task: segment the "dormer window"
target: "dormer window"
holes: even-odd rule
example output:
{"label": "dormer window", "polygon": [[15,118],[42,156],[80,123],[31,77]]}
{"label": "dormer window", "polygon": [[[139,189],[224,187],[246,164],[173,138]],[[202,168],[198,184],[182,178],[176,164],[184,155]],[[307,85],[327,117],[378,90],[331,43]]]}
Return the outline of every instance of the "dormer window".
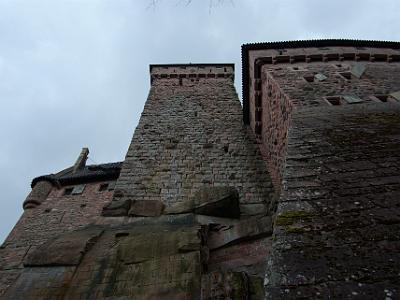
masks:
{"label": "dormer window", "polygon": [[64,189],[64,194],[62,195],[75,195],[82,194],[85,187],[85,185],[83,184],[81,185],[77,185],[72,187],[68,187]]}

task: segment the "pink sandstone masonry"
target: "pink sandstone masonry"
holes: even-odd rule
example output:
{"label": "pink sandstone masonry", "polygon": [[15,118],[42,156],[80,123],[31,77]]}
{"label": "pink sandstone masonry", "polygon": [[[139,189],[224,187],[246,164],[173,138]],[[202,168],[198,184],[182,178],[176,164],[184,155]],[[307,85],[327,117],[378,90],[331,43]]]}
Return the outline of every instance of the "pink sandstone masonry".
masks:
{"label": "pink sandstone masonry", "polygon": [[120,207],[126,207],[120,214],[127,215],[129,210],[127,202],[139,200],[154,200],[161,201],[168,211],[176,211],[175,207],[183,205],[195,196],[197,191],[201,188],[224,186],[230,186],[236,188],[239,194],[240,210],[242,216],[262,215],[274,209],[272,198],[273,192],[272,185],[255,142],[248,134],[240,119],[242,113],[240,103],[233,85],[233,65],[219,65],[181,66],[151,66],[152,84],[148,98],[121,171],[112,205],[121,211]]}
{"label": "pink sandstone masonry", "polygon": [[150,92],[124,161],[97,165],[85,165],[90,150],[84,148],[73,166],[57,173],[37,177],[32,182],[32,191],[23,203],[24,213],[0,249],[0,299],[7,299],[337,299],[398,299],[400,295],[400,203],[400,43],[392,42],[337,40],[306,41],[251,44],[242,46],[243,109],[234,88],[234,65],[228,64],[150,65]]}
{"label": "pink sandstone masonry", "polygon": [[[262,283],[266,268],[266,257],[271,246],[272,223],[270,215],[276,208],[276,195],[256,141],[241,121],[242,109],[233,85],[234,71],[232,64],[198,65],[150,65],[151,86],[150,93],[124,162],[116,167],[107,165],[85,166],[88,151],[85,147],[74,166],[57,174],[39,177],[34,180],[35,187],[25,202],[25,212],[2,248],[3,261],[15,265],[3,268],[2,294],[5,298],[42,299],[222,299],[262,299],[264,294]],[[118,177],[114,190],[101,188],[106,183],[100,179],[110,175]],[[16,258],[16,246],[13,241],[22,249]],[[89,180],[82,193],[81,185]]]}
{"label": "pink sandstone masonry", "polygon": [[[23,260],[39,246],[67,232],[73,231],[95,222],[99,216],[104,205],[108,203],[111,199],[113,192],[108,190],[99,192],[99,188],[102,182],[86,184],[82,193],[78,195],[64,195],[65,190],[69,188],[69,185],[62,188],[53,187],[50,193],[40,205],[34,208],[26,208],[20,219],[3,244],[0,250],[0,278],[1,276],[0,287],[2,293],[23,271]],[[31,194],[27,199],[31,199]]]}
{"label": "pink sandstone masonry", "polygon": [[395,299],[399,297],[399,282],[398,227],[400,221],[398,197],[400,185],[398,152],[400,128],[399,116],[400,102],[400,45],[396,43],[365,41],[323,40],[243,45],[242,49],[244,88],[244,120],[255,133],[274,183],[280,197],[274,223],[273,243],[268,256],[268,264],[265,282],[267,299]]}

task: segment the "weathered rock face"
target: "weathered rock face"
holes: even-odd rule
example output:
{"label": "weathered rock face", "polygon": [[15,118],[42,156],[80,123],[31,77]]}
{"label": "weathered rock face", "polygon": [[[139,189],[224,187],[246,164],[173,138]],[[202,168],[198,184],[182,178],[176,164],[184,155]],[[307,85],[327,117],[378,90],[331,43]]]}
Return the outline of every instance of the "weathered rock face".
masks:
{"label": "weathered rock face", "polygon": [[62,235],[54,240],[45,243],[41,245],[33,251],[28,254],[24,260],[24,266],[54,266],[58,265],[63,266],[67,266],[78,265],[84,253],[88,251],[102,232],[102,230],[94,228],[95,229],[88,229],[80,231],[76,231]]}
{"label": "weathered rock face", "polygon": [[[59,278],[57,274],[63,270],[72,272],[70,267],[62,267],[58,268],[48,267],[23,268],[24,259],[40,247],[55,240],[64,234],[86,226],[98,220],[104,205],[110,202],[113,192],[109,190],[99,192],[99,187],[105,182],[101,182],[88,183],[81,194],[71,195],[65,195],[65,190],[71,187],[69,186],[59,189],[54,186],[45,200],[40,205],[25,210],[20,219],[0,248],[0,299],[7,288],[13,285],[13,291],[21,290],[21,287],[14,286],[13,283],[24,278],[29,281],[30,274],[41,282],[36,285],[46,287],[46,282],[53,276]],[[43,252],[49,255],[57,255],[59,254],[51,252],[44,247]],[[23,297],[12,296],[4,299],[26,299]],[[28,289],[33,286],[25,286],[24,288]],[[35,188],[41,183],[35,184]],[[59,247],[56,251],[60,251]]]}
{"label": "weathered rock face", "polygon": [[[237,272],[224,270],[208,272],[210,249],[206,246],[208,227],[189,220],[183,224],[173,225],[155,221],[152,225],[131,224],[114,227],[90,227],[66,234],[40,247],[25,260],[25,267],[18,278],[5,294],[5,299],[155,299],[263,299],[262,277],[246,273],[244,269]],[[50,251],[44,251],[46,246]]]}

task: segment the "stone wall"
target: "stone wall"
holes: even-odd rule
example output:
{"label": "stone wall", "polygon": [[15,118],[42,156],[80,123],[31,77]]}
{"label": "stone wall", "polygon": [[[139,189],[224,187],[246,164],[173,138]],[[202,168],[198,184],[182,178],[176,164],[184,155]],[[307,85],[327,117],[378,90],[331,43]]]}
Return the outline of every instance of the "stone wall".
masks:
{"label": "stone wall", "polygon": [[102,182],[86,184],[82,194],[76,195],[64,195],[65,189],[70,187],[68,186],[60,188],[53,187],[47,198],[39,205],[34,208],[30,208],[26,209],[3,244],[0,249],[0,295],[19,275],[22,270],[23,266],[22,262],[25,257],[39,246],[67,232],[81,228],[96,221],[100,216],[103,206],[110,202],[112,197],[113,191],[98,191]]}
{"label": "stone wall", "polygon": [[400,210],[399,206],[400,186],[399,142],[400,132],[400,105],[387,103],[373,104],[349,105],[301,109],[293,112],[291,126],[289,132],[284,179],[284,188],[280,200],[275,221],[273,249],[269,259],[266,281],[268,299],[395,299],[399,298],[400,240]]}
{"label": "stone wall", "polygon": [[81,195],[65,196],[63,190],[53,189],[47,199],[34,208],[27,209],[7,240],[2,251],[3,265],[1,281],[5,299],[126,299],[262,299],[266,259],[271,247],[272,220],[269,214],[276,209],[274,189],[256,142],[241,120],[241,106],[233,85],[233,65],[170,65],[166,66],[151,66],[151,90],[139,123],[136,129],[114,192],[97,192],[98,184],[88,184]]}
{"label": "stone wall", "polygon": [[364,47],[340,47],[329,45],[329,41],[320,42],[324,47],[310,46],[319,42],[308,41],[305,46],[296,48],[290,43],[286,49],[284,43],[275,49],[262,49],[262,45],[254,45],[254,50],[246,50],[245,64],[249,68],[244,73],[246,87],[244,118],[255,133],[275,186],[281,193],[275,217],[272,249],[268,253],[267,274],[265,278],[267,299],[395,299],[399,297],[399,277],[397,273],[400,264],[398,227],[400,223],[398,202],[400,183],[398,158],[400,126],[400,78],[399,49]]}
{"label": "stone wall", "polygon": [[[325,47],[262,49],[248,51],[246,59],[248,63],[247,80],[244,84],[248,86],[245,105],[250,106],[244,110],[249,116],[245,116],[256,137],[277,191],[281,189],[282,174],[284,167],[285,155],[287,140],[287,133],[290,123],[290,115],[292,110],[304,107],[329,106],[336,101],[341,105],[360,103],[398,102],[400,95],[400,70],[399,65],[400,53],[399,49],[389,49],[366,47],[340,47],[331,46]],[[397,99],[388,95],[396,94]]]}
{"label": "stone wall", "polygon": [[262,93],[255,99],[259,99],[259,112],[256,116],[260,129],[258,137],[260,141],[260,148],[267,165],[269,171],[273,179],[276,190],[280,191],[285,158],[287,142],[287,134],[289,126],[291,113],[293,105],[291,100],[288,95],[284,93],[284,89],[280,85],[278,81],[270,74],[269,70],[265,70],[262,75],[263,78],[261,87]]}
{"label": "stone wall", "polygon": [[[331,96],[337,96],[356,95],[364,102],[380,102],[380,100],[372,96],[389,95],[400,90],[400,72],[399,63],[371,62],[336,61],[322,63],[294,64],[293,65],[283,64],[275,67],[263,66],[263,70],[273,78],[278,86],[282,89],[282,93],[291,99],[291,103],[296,107],[315,106],[326,106],[330,105],[325,98]],[[353,75],[352,72],[357,67],[365,69],[360,78]],[[314,77],[317,74],[327,77],[320,80]],[[345,106],[347,103],[345,100],[340,103]]]}
{"label": "stone wall", "polygon": [[136,129],[118,180],[113,201],[114,207],[125,207],[121,215],[126,215],[132,201],[152,200],[162,202],[166,209],[183,204],[194,198],[196,193],[202,188],[224,186],[234,187],[239,192],[240,211],[242,216],[248,216],[267,213],[274,207],[272,184],[255,141],[247,132],[241,120],[242,111],[239,100],[233,85],[233,65],[211,66],[189,66],[155,66],[151,69],[152,85],[142,116]]}

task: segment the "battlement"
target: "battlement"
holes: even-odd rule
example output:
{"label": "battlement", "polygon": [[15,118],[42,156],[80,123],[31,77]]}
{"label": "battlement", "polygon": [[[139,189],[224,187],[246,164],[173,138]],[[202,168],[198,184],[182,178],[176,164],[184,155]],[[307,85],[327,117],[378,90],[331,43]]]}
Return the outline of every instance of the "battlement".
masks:
{"label": "battlement", "polygon": [[151,85],[157,80],[172,80],[177,83],[182,83],[182,79],[188,79],[194,82],[195,81],[207,79],[224,79],[228,78],[234,81],[234,64],[154,64],[150,66]]}

